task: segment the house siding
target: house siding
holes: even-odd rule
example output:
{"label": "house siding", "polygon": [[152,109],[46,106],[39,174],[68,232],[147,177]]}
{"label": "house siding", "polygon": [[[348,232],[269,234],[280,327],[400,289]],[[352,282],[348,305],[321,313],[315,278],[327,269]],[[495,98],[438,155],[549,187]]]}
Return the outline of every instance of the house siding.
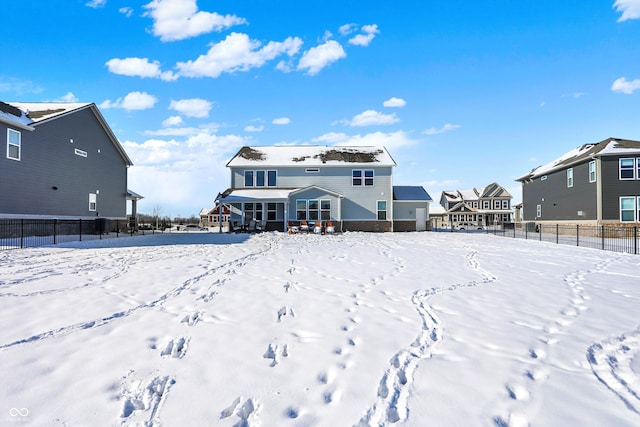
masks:
{"label": "house siding", "polygon": [[[387,200],[387,214],[390,219],[392,212],[392,168],[357,165],[341,167],[327,166],[316,167],[320,170],[316,173],[309,173],[305,172],[306,167],[271,167],[258,165],[254,168],[242,167],[232,168],[232,188],[244,188],[244,170],[277,170],[277,188],[302,188],[314,185],[339,193],[345,197],[342,201],[341,214],[343,220],[368,220],[375,221],[377,217],[376,202],[380,200]],[[352,173],[353,169],[374,169],[374,185],[369,187],[365,186],[352,187]]]}
{"label": "house siding", "polygon": [[[0,215],[38,215],[62,217],[93,217],[126,218],[127,165],[90,108],[86,108],[67,115],[35,125],[35,132],[21,131],[21,161],[6,159],[6,125],[0,125],[4,152],[0,159],[1,178],[0,185]],[[97,193],[97,211],[89,211],[89,193]],[[75,148],[87,152],[87,158],[75,154]]]}
{"label": "house siding", "polygon": [[[523,220],[530,221],[593,220],[597,220],[597,182],[589,183],[588,162],[580,164],[573,165],[573,187],[567,187],[567,168],[555,171],[546,175],[546,181],[537,176],[532,182],[523,182]],[[541,205],[542,215],[539,219],[536,215],[537,205]],[[578,211],[582,211],[582,216],[578,216]]]}
{"label": "house siding", "polygon": [[607,221],[619,221],[620,216],[619,201],[619,196],[633,196],[640,197],[640,180],[619,180],[619,158],[640,157],[640,155],[630,155],[628,156],[607,156],[601,158],[602,194],[602,220]]}

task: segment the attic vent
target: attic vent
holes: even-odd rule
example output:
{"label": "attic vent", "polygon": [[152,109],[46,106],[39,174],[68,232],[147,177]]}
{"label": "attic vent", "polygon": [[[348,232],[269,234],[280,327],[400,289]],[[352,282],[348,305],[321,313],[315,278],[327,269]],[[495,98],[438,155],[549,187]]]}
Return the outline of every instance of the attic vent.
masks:
{"label": "attic vent", "polygon": [[87,152],[83,150],[77,149],[74,150],[74,151],[76,155],[87,158]]}
{"label": "attic vent", "polygon": [[545,175],[540,178],[542,182],[543,181],[547,180],[547,175]]}

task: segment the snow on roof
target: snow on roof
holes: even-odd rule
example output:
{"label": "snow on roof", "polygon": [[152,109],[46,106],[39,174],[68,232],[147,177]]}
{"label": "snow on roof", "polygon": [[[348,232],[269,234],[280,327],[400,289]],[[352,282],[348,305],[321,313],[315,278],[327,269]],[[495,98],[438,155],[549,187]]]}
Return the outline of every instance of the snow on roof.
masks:
{"label": "snow on roof", "polygon": [[357,146],[337,146],[333,147],[304,145],[305,146],[266,146],[242,147],[236,155],[227,163],[227,167],[304,166],[320,166],[324,165],[343,166],[366,165],[373,166],[397,166],[385,147]]}
{"label": "snow on roof", "polygon": [[30,119],[30,123],[36,123],[58,115],[92,105],[89,103],[79,103],[57,102],[34,103],[24,102],[8,102],[8,104],[21,110],[25,113],[27,118]]}
{"label": "snow on roof", "polygon": [[14,125],[23,128],[28,128],[32,130],[29,126],[32,122],[23,111],[16,107],[10,104],[5,103],[0,101],[0,120]]}
{"label": "snow on roof", "polygon": [[640,154],[640,141],[609,138],[595,144],[587,144],[574,148],[556,159],[546,164],[533,169],[528,173],[518,178],[517,181],[522,181],[541,176],[554,171],[560,169],[597,157],[611,155],[622,155],[626,154],[633,155]]}
{"label": "snow on roof", "polygon": [[284,200],[288,199],[290,193],[297,189],[240,189],[232,190],[230,189],[218,196],[226,202],[240,201],[253,200],[263,200],[267,199],[272,200]]}
{"label": "snow on roof", "polygon": [[393,199],[399,201],[432,201],[432,199],[425,189],[421,186],[393,186]]}

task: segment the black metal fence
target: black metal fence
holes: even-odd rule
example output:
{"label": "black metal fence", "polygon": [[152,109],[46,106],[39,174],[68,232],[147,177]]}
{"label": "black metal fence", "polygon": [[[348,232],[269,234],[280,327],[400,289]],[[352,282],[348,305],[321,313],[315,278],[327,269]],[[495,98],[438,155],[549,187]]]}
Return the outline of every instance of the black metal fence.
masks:
{"label": "black metal fence", "polygon": [[480,230],[472,230],[472,232],[481,232],[508,237],[542,241],[604,250],[634,254],[640,254],[640,231],[638,226],[610,226],[564,225],[558,224],[512,223]]}
{"label": "black metal fence", "polygon": [[[53,245],[65,242],[101,239],[108,237],[130,236],[136,234],[145,234],[144,230],[137,231],[129,227],[128,220],[110,220],[105,218],[68,220],[52,219],[0,219],[0,250]],[[151,230],[145,232],[152,233],[155,231]]]}

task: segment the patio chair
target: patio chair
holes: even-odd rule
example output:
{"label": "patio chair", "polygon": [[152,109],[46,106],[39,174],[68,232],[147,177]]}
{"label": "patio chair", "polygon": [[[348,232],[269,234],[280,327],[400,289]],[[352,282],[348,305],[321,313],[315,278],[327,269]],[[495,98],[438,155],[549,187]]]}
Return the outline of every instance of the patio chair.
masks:
{"label": "patio chair", "polygon": [[296,234],[300,231],[298,226],[293,223],[292,221],[288,221],[288,234]]}
{"label": "patio chair", "polygon": [[335,231],[335,229],[333,224],[331,220],[327,220],[325,224],[325,233],[328,234],[333,234]]}
{"label": "patio chair", "polygon": [[323,230],[321,221],[317,220],[314,225],[313,232],[316,234],[322,234]]}
{"label": "patio chair", "polygon": [[301,232],[305,232],[308,233],[309,231],[309,226],[307,222],[308,221],[301,221],[300,225],[299,227]]}

